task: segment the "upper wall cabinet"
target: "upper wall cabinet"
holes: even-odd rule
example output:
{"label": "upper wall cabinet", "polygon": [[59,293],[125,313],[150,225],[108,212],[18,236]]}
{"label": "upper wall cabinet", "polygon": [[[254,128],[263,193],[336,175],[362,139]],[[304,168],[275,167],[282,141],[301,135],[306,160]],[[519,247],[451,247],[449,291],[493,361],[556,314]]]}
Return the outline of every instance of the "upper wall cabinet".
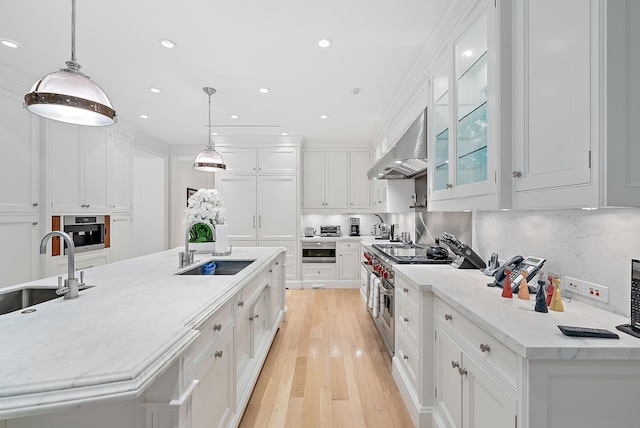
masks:
{"label": "upper wall cabinet", "polygon": [[551,0],[519,0],[514,3],[514,89],[513,208],[616,206],[640,206],[640,172],[632,159],[640,159],[640,150],[631,128],[631,122],[640,112],[639,102],[640,88],[635,82],[640,68],[639,34],[636,23],[640,13],[640,8],[635,1],[606,2],[577,0],[558,2]]}
{"label": "upper wall cabinet", "polygon": [[52,213],[109,213],[108,194],[107,165],[109,157],[108,146],[110,131],[104,128],[85,127],[47,120],[45,124],[47,138],[48,166],[48,184],[50,188],[50,200]]}
{"label": "upper wall cabinet", "polygon": [[498,183],[498,170],[502,154],[501,143],[504,132],[499,101],[501,96],[496,84],[502,71],[498,62],[502,48],[496,37],[496,24],[500,6],[481,0],[471,12],[456,26],[444,48],[444,52],[433,68],[431,84],[429,151],[429,210],[488,209],[499,208],[502,202],[499,194],[502,190]]}
{"label": "upper wall cabinet", "polygon": [[36,214],[38,210],[38,148],[37,127],[38,121],[26,110],[22,108],[22,99],[18,96],[0,89],[0,112],[2,119],[0,123],[0,139],[2,146],[2,156],[0,156],[0,178],[3,184],[0,188],[0,212],[13,213],[29,213]]}
{"label": "upper wall cabinet", "polygon": [[222,156],[227,166],[226,172],[234,173],[263,174],[296,174],[298,170],[298,147],[285,147],[252,148],[218,147],[216,149]]}

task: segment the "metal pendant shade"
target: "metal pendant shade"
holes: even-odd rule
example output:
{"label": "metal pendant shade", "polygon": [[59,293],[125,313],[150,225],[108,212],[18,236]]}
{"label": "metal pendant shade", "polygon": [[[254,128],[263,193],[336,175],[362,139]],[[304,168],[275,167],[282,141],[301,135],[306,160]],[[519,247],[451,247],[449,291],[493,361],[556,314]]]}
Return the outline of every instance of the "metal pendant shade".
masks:
{"label": "metal pendant shade", "polygon": [[66,62],[67,67],[46,75],[35,83],[28,94],[24,98],[24,105],[30,112],[46,118],[74,124],[90,126],[106,126],[114,124],[116,120],[116,113],[109,99],[102,89],[80,71],[81,66],[77,62],[75,56],[75,27],[76,1],[72,0],[72,45],[71,60]]}
{"label": "metal pendant shade", "polygon": [[209,140],[207,148],[201,151],[196,157],[194,162],[193,169],[199,171],[212,172],[226,170],[226,166],[220,154],[214,150],[211,134],[211,96],[217,91],[213,88],[209,87],[204,87],[203,90],[209,97],[209,121],[208,130]]}

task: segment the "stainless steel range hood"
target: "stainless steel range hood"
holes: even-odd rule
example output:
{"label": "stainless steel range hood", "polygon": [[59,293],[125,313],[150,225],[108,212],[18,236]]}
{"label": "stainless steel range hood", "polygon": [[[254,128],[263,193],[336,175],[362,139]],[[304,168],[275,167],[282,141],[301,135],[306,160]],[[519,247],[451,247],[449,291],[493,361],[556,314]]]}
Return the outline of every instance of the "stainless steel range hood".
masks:
{"label": "stainless steel range hood", "polygon": [[405,179],[414,177],[426,171],[427,167],[427,149],[426,126],[426,110],[424,110],[398,141],[368,172],[368,179]]}

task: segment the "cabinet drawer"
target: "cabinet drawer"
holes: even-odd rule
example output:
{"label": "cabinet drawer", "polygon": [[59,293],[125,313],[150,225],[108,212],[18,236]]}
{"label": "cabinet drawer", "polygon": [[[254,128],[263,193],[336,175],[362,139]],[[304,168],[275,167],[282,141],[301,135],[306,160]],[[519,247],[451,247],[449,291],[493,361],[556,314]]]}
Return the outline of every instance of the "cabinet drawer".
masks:
{"label": "cabinet drawer", "polygon": [[417,379],[418,381],[420,363],[418,354],[410,343],[410,340],[400,332],[396,336],[396,347],[395,356],[398,360],[400,365],[406,374],[411,383],[411,388],[415,391],[418,384]]}
{"label": "cabinet drawer", "polygon": [[201,332],[193,344],[193,351],[194,359],[196,366],[202,360],[211,344],[217,341],[221,335],[233,321],[232,314],[232,306],[230,302],[221,308],[212,316],[196,328]]}
{"label": "cabinet drawer", "polygon": [[339,241],[337,243],[338,245],[338,249],[343,250],[349,250],[347,249],[358,250],[359,248],[359,241]]}
{"label": "cabinet drawer", "polygon": [[336,280],[336,268],[335,264],[325,264],[323,265],[303,265],[302,271],[303,275],[303,280]]}
{"label": "cabinet drawer", "polygon": [[491,366],[505,375],[514,386],[517,375],[518,363],[518,358],[516,354],[508,349],[489,334],[478,327],[465,317],[445,303],[437,299],[436,318],[441,324],[450,328],[464,340],[469,347],[472,354],[478,359],[486,362]]}
{"label": "cabinet drawer", "polygon": [[420,291],[414,285],[400,277],[396,277],[395,282],[395,296],[397,300],[406,307],[411,306],[413,310],[417,313],[419,312]]}
{"label": "cabinet drawer", "polygon": [[237,296],[237,303],[240,310],[243,308],[248,308],[253,303],[260,293],[264,287],[266,287],[269,281],[267,269],[263,269],[256,278],[255,278],[240,291]]}
{"label": "cabinet drawer", "polygon": [[412,304],[410,304],[402,299],[398,299],[396,302],[395,325],[397,330],[401,330],[409,340],[411,343],[415,344],[419,343],[419,322],[418,313]]}

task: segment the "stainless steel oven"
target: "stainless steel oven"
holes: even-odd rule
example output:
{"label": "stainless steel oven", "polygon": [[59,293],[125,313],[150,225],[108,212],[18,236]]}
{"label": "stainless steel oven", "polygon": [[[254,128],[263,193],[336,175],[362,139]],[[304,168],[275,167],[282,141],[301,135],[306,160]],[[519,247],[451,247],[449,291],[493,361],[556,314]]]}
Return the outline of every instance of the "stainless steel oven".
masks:
{"label": "stainless steel oven", "polygon": [[302,241],[302,263],[336,263],[336,242],[308,242]]}
{"label": "stainless steel oven", "polygon": [[[63,231],[70,235],[75,247],[75,252],[80,252],[105,249],[105,215],[98,215],[96,216],[63,216]],[[65,242],[64,254],[68,253]]]}

